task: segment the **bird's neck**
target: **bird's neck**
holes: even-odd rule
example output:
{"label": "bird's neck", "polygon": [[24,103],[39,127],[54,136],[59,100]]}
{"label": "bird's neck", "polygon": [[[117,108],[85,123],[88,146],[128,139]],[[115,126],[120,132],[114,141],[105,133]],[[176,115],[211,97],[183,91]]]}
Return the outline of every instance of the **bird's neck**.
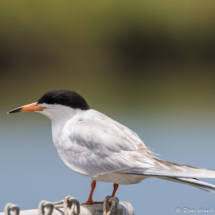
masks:
{"label": "bird's neck", "polygon": [[59,136],[62,131],[63,128],[67,121],[71,119],[77,114],[83,112],[83,111],[79,109],[75,109],[68,107],[61,107],[60,109],[54,108],[56,109],[45,109],[45,111],[43,111],[43,114],[47,116],[51,120],[52,124],[52,131],[53,141],[56,145],[57,140]]}
{"label": "bird's neck", "polygon": [[52,135],[54,144],[56,145],[57,143],[58,138],[62,131],[64,126],[65,126],[65,124],[75,116],[78,114],[80,114],[82,111],[78,109],[73,109],[72,111],[68,112],[65,114],[60,114],[56,117],[54,118],[56,119],[51,120],[52,122]]}
{"label": "bird's neck", "polygon": [[69,119],[65,118],[64,119],[59,121],[60,122],[56,121],[52,121],[52,135],[53,141],[55,145],[57,144],[57,140],[60,134],[61,133],[64,126]]}

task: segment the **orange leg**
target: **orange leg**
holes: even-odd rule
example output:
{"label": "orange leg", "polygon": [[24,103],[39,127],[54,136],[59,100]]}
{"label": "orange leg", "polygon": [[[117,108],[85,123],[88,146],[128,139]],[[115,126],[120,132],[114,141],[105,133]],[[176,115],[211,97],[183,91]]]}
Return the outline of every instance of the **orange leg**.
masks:
{"label": "orange leg", "polygon": [[114,183],[113,188],[114,186],[114,189],[112,193],[112,197],[114,197],[119,186],[119,184]]}
{"label": "orange leg", "polygon": [[[114,187],[112,194],[112,197],[114,197],[119,186],[119,184],[114,183],[113,187]],[[103,201],[101,202],[95,202],[95,204],[103,204],[105,202]]]}
{"label": "orange leg", "polygon": [[96,181],[94,180],[91,184],[91,190],[88,200],[84,203],[80,204],[83,205],[92,205],[96,203],[92,200],[92,199],[95,187],[96,187]]}

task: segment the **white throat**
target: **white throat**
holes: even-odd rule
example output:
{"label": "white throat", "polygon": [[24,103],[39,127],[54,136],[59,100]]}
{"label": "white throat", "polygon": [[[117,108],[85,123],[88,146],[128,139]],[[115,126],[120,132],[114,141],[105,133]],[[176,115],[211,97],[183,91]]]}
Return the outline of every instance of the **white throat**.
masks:
{"label": "white throat", "polygon": [[39,106],[45,107],[47,108],[42,111],[38,111],[38,113],[40,113],[46,116],[51,120],[52,124],[52,132],[53,142],[56,143],[56,141],[62,130],[67,121],[73,117],[77,114],[81,112],[83,112],[83,110],[79,109],[73,109],[73,108],[57,104],[49,105],[51,104],[40,104]]}

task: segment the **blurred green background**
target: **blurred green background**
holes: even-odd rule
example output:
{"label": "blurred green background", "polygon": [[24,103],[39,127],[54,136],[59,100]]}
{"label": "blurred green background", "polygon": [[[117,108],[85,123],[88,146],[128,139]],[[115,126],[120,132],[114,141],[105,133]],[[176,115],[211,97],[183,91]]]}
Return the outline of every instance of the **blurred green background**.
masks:
{"label": "blurred green background", "polygon": [[[215,4],[212,0],[207,2],[194,0],[188,1],[113,1],[38,1],[34,2],[24,1],[0,1],[0,47],[1,97],[5,97],[6,91],[8,102],[16,100],[20,104],[33,101],[48,90],[63,88],[75,90],[86,97],[93,107],[102,106],[114,108],[131,108],[149,110],[156,106],[163,110],[172,109],[181,111],[181,108],[191,112],[195,109],[205,108],[213,112],[215,103],[214,96],[215,86],[214,81],[215,75],[214,71],[215,65]],[[14,96],[15,91],[21,97]]]}
{"label": "blurred green background", "polygon": [[[181,163],[190,162],[194,165],[202,165],[201,159],[206,157],[205,165],[214,169],[214,159],[205,155],[212,152],[211,148],[214,144],[215,100],[215,2],[211,0],[205,1],[194,0],[186,1],[137,1],[96,1],[33,1],[22,0],[18,1],[0,1],[0,91],[1,143],[2,172],[5,176],[5,184],[9,173],[5,162],[12,168],[4,159],[10,152],[10,144],[20,136],[26,135],[25,131],[28,126],[28,134],[40,135],[42,128],[47,129],[47,141],[51,142],[50,125],[41,117],[34,114],[14,116],[6,116],[5,112],[22,105],[37,101],[46,91],[62,88],[73,90],[81,94],[88,102],[91,107],[104,113],[123,123],[137,132],[143,140],[147,140],[146,145],[155,147],[155,152],[172,153],[177,144],[182,144],[182,148],[178,149],[183,155],[173,156],[171,161],[177,161]],[[177,205],[176,201],[169,205],[163,206],[165,214],[172,214]],[[8,193],[8,200],[5,196],[10,185],[7,184],[1,197],[2,207],[12,198]],[[19,149],[24,155],[26,146],[31,140],[30,136],[28,140],[20,139]],[[149,215],[159,213],[158,207],[152,211],[152,203],[146,211]],[[135,207],[138,215],[142,209],[143,204],[139,202]],[[22,208],[35,207],[31,201]],[[205,205],[212,197],[205,194]],[[129,199],[134,205],[136,201],[134,197]],[[45,198],[38,193],[37,197],[41,200]],[[18,187],[23,178],[15,182]],[[82,195],[85,202],[87,192]],[[193,197],[193,187],[189,199]],[[205,153],[200,160],[201,151]],[[29,182],[28,186],[32,188],[33,184]],[[166,189],[171,185],[165,183]],[[19,162],[20,157],[14,154]],[[136,185],[136,193],[140,185]],[[202,191],[198,191],[199,195],[203,195]],[[53,200],[58,200],[57,194]],[[31,127],[34,122],[37,126]],[[19,126],[19,131],[14,131]]]}

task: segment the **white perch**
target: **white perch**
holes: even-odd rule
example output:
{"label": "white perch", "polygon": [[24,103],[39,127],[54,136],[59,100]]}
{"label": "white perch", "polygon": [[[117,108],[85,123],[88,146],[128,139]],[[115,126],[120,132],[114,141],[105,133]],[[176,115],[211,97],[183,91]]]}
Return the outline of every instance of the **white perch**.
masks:
{"label": "white perch", "polygon": [[[134,215],[134,210],[131,204],[127,202],[119,202],[118,198],[114,197],[106,197],[104,204],[86,205],[80,206],[80,205],[77,199],[76,199],[72,197],[68,196],[63,200],[58,202],[52,203],[45,201],[41,201],[39,205],[38,209],[28,210],[23,210],[21,211],[17,205],[14,205],[10,203],[5,206],[5,208],[4,212],[0,213],[0,215]],[[111,207],[110,205],[109,203],[111,203]]]}

